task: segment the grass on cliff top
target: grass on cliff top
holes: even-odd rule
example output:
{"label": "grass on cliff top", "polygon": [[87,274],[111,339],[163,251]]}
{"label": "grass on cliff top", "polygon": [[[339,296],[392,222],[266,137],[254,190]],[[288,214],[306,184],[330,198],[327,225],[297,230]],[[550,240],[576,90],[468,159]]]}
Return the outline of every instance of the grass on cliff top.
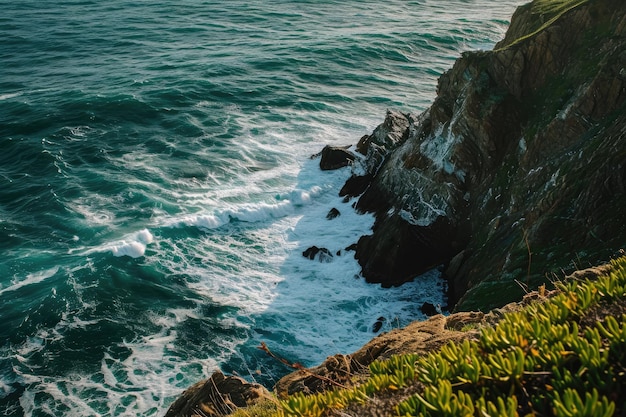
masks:
{"label": "grass on cliff top", "polygon": [[512,46],[535,35],[550,26],[564,14],[570,10],[583,4],[588,2],[590,0],[534,0],[530,5],[531,13],[536,19],[528,34],[524,35],[504,47],[506,48]]}
{"label": "grass on cliff top", "polygon": [[560,15],[570,9],[588,1],[589,0],[534,0],[531,5],[533,14],[539,14],[544,15],[555,16]]}
{"label": "grass on cliff top", "polygon": [[397,355],[386,361],[376,361],[370,365],[368,378],[354,387],[309,395],[299,394],[259,407],[239,410],[234,415],[238,417],[247,416],[372,416],[376,415],[417,416],[580,416],[599,417],[621,415],[626,412],[626,257],[612,261],[609,271],[595,279],[581,279],[558,283],[556,295],[549,296],[545,289],[539,290],[540,301],[533,302],[517,312],[505,314],[497,326],[481,328],[476,339],[445,344],[441,349],[422,356],[415,354]]}

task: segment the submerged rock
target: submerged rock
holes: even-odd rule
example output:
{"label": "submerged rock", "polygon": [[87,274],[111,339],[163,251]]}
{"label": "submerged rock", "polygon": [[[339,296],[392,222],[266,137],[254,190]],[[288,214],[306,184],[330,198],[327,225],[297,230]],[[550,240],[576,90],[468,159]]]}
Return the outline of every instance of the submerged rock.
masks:
{"label": "submerged rock", "polygon": [[312,246],[303,251],[302,255],[306,258],[313,260],[317,259],[319,262],[326,263],[331,262],[333,258],[333,254],[326,248],[320,248],[316,246]]}
{"label": "submerged rock", "polygon": [[328,213],[326,217],[329,220],[331,220],[341,215],[340,211],[339,210],[335,208],[331,208]]}

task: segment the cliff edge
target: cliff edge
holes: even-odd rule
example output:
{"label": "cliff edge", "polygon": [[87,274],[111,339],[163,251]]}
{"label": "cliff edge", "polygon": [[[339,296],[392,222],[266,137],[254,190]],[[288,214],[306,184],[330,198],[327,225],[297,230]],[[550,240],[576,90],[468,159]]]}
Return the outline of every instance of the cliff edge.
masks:
{"label": "cliff edge", "polygon": [[[276,387],[277,394],[289,396],[280,405],[310,412],[322,413],[317,402],[345,401],[351,412],[328,415],[388,415],[376,414],[391,399],[409,400],[431,388],[416,383],[402,389],[390,376],[385,380],[393,385],[380,390],[384,395],[372,398],[350,397],[307,398],[301,393],[326,392],[331,388],[355,382],[361,371],[373,373],[372,361],[398,354],[434,352],[450,342],[464,343],[479,336],[472,326],[491,326],[507,311],[516,311],[535,299],[545,300],[545,287],[527,296],[521,304],[508,304],[523,299],[523,286],[535,287],[550,278],[545,272],[559,272],[601,264],[626,247],[626,3],[620,0],[538,0],[517,9],[505,38],[491,51],[466,52],[440,79],[434,104],[420,116],[389,111],[384,122],[357,144],[361,159],[338,151],[339,163],[330,165],[358,164],[340,194],[357,199],[356,209],[375,213],[377,219],[372,234],[360,238],[355,252],[367,280],[389,286],[403,284],[431,267],[444,264],[452,302],[458,310],[482,310],[508,305],[497,311],[441,315],[377,337],[353,355],[333,355],[317,368],[302,369],[283,378]],[[257,385],[219,373],[191,388],[174,404],[167,415],[227,415],[243,405],[260,404],[264,409],[244,409],[240,415],[276,415],[277,399]],[[622,317],[622,343],[626,303],[622,286],[610,300],[596,301],[591,312],[577,312],[572,320],[572,347],[581,336],[577,328],[603,323],[606,317]],[[540,356],[536,344],[555,345],[559,362],[567,349],[558,346],[560,334],[553,341],[533,334],[533,344],[521,339],[519,349],[503,342],[494,350]],[[522,373],[552,392],[557,372],[533,369]],[[607,266],[583,271],[572,276],[574,290],[583,278],[613,274]],[[555,311],[578,306],[583,294],[561,299]],[[622,353],[618,362],[620,379],[613,391],[617,399],[624,386]],[[620,266],[621,282],[611,275],[606,285],[623,285],[626,261]],[[527,321],[537,328],[542,322],[534,311]],[[383,374],[370,378],[363,386],[383,382]],[[609,415],[614,403],[596,401]],[[598,296],[607,291],[592,289],[583,293]],[[467,385],[467,379],[455,382],[455,389]],[[545,332],[562,328],[549,323]],[[472,365],[472,361],[452,361]]]}
{"label": "cliff edge", "polygon": [[626,2],[611,0],[568,1],[562,2],[538,0],[517,9],[504,40],[491,51],[466,52],[439,80],[436,99],[431,107],[419,116],[390,111],[382,124],[357,144],[357,151],[365,156],[361,169],[366,173],[349,179],[341,194],[358,198],[357,209],[377,213],[373,234],[360,238],[355,254],[367,280],[389,286],[401,284],[432,267],[443,264],[450,289],[450,303],[460,310],[493,308],[520,298],[524,284],[534,288],[547,279],[546,273],[571,270],[604,262],[626,245]]}

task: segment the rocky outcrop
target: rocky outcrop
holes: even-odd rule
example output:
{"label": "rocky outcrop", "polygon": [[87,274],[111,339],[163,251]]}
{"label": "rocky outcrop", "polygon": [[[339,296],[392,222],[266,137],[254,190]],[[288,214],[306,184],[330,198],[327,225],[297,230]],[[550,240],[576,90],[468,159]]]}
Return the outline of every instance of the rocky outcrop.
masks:
{"label": "rocky outcrop", "polygon": [[320,153],[313,156],[314,157],[320,156],[320,168],[323,170],[335,170],[352,164],[355,158],[354,154],[348,150],[348,147],[339,147],[325,146]]}
{"label": "rocky outcrop", "polygon": [[424,353],[441,346],[448,341],[459,340],[469,337],[474,337],[476,333],[459,331],[465,325],[478,323],[484,318],[484,313],[460,313],[448,317],[437,315],[423,322],[415,322],[402,329],[396,329],[378,336],[353,354],[348,355],[338,354],[328,358],[319,366],[294,372],[280,379],[274,388],[279,398],[298,392],[312,393],[324,391],[342,385],[350,385],[354,380],[355,375],[362,373],[374,360],[388,358],[394,354],[413,352]]}
{"label": "rocky outcrop", "polygon": [[267,399],[271,398],[269,391],[259,384],[251,384],[241,378],[233,376],[225,376],[221,371],[216,371],[209,379],[200,382],[187,389],[170,407],[164,417],[182,417],[193,416],[216,417],[230,415],[235,409],[245,407]]}
{"label": "rocky outcrop", "polygon": [[326,248],[320,248],[316,246],[312,246],[304,250],[302,254],[305,258],[312,260],[318,260],[319,262],[326,263],[332,262],[333,254]]}
{"label": "rocky outcrop", "polygon": [[524,285],[536,286],[546,279],[545,271],[561,271],[604,261],[626,245],[626,85],[626,3],[607,0],[585,2],[570,2],[547,10],[538,2],[518,8],[506,37],[490,52],[465,52],[450,70],[440,77],[437,98],[431,107],[418,117],[389,111],[383,124],[357,144],[357,151],[365,155],[355,192],[342,192],[349,196],[361,192],[356,208],[377,214],[373,234],[359,239],[356,254],[367,280],[395,286],[438,264],[450,264],[445,273],[449,283],[451,301],[458,309],[489,308],[521,297]]}

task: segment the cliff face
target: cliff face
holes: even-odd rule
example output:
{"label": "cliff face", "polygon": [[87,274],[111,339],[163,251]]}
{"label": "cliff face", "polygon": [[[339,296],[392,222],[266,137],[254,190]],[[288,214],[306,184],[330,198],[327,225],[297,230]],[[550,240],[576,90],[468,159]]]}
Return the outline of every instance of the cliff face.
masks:
{"label": "cliff face", "polygon": [[[457,302],[457,309],[487,309],[521,299],[521,284],[535,285],[547,278],[544,271],[561,271],[598,263],[626,247],[626,3],[622,0],[537,0],[517,10],[504,40],[489,52],[467,52],[439,80],[438,95],[432,106],[419,116],[389,111],[384,122],[358,143],[357,151],[365,155],[359,175],[349,179],[340,194],[358,198],[357,209],[376,212],[377,220],[372,235],[360,238],[356,254],[367,280],[395,286],[434,266],[445,263],[452,304]],[[375,360],[395,353],[432,351],[445,342],[475,335],[457,331],[465,324],[496,322],[499,315],[495,311],[485,316],[478,312],[440,316],[377,337],[353,355],[334,355],[318,367],[286,376],[277,384],[277,393],[326,390]],[[203,415],[222,415],[242,402],[251,403],[268,396],[259,387],[219,374],[193,387],[174,404],[167,415],[185,415],[192,410],[202,410]],[[347,164],[344,150],[338,151],[331,166]],[[607,272],[606,268],[579,272],[573,279]],[[537,297],[537,293],[526,296],[527,301]],[[598,320],[596,311],[590,319]]]}
{"label": "cliff face", "polygon": [[521,284],[535,285],[546,279],[545,271],[559,271],[599,263],[626,246],[626,2],[614,0],[568,1],[556,6],[544,0],[518,8],[504,40],[490,52],[467,52],[439,80],[437,97],[430,109],[418,116],[389,112],[386,119],[372,135],[362,138],[356,150],[366,155],[363,178],[349,180],[341,193],[360,196],[356,207],[378,214],[373,234],[359,239],[356,254],[367,280],[395,286],[434,266],[445,263],[452,304],[457,302],[457,309],[488,308],[520,298]]}

